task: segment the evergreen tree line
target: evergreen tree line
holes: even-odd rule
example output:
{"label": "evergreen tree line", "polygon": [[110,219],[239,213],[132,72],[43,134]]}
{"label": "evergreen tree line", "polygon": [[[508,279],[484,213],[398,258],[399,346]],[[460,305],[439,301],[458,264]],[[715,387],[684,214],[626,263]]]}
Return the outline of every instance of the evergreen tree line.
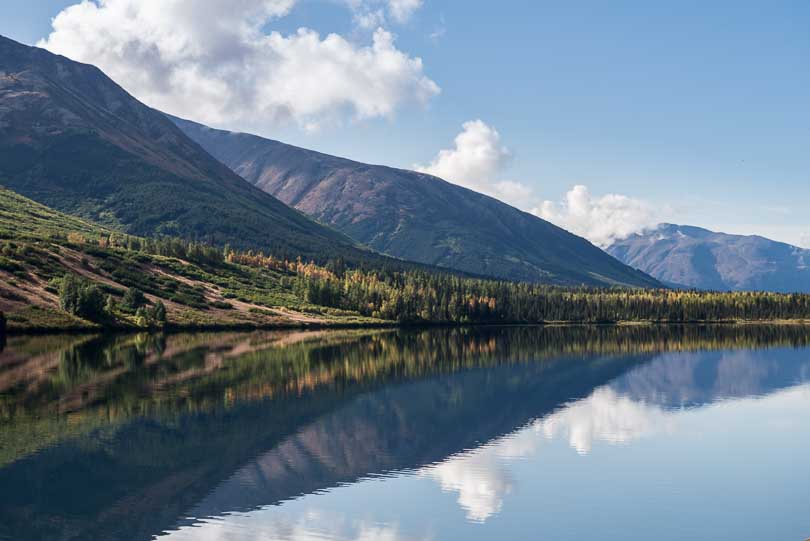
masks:
{"label": "evergreen tree line", "polygon": [[[338,257],[321,264],[288,258],[285,254],[270,254],[217,247],[199,242],[167,237],[151,239],[112,234],[97,240],[99,248],[112,247],[181,259],[212,267],[235,265],[265,268],[282,274],[281,283],[310,304],[358,312],[365,316],[407,323],[431,322],[446,323],[507,323],[574,322],[591,323],[627,321],[688,322],[741,320],[760,321],[810,319],[810,295],[760,292],[710,292],[693,290],[567,287],[472,278],[448,272],[386,268],[350,267]],[[68,241],[85,243],[86,239],[77,239],[68,234]]]}
{"label": "evergreen tree line", "polygon": [[79,245],[96,244],[100,249],[117,248],[130,251],[175,258],[205,265],[217,265],[223,263],[226,255],[230,250],[227,246],[223,249],[209,244],[172,237],[145,238],[113,233],[108,235],[102,235],[95,239],[89,240],[86,236],[79,233],[68,233],[65,238],[68,242]]}
{"label": "evergreen tree line", "polygon": [[364,315],[403,322],[496,323],[582,322],[589,323],[628,321],[688,322],[738,320],[781,320],[810,319],[810,296],[802,294],[783,294],[760,292],[718,292],[635,289],[566,288],[536,284],[473,279],[456,276],[413,271],[398,273],[369,272],[350,270],[341,275],[297,274],[294,287],[309,303],[357,311]]}

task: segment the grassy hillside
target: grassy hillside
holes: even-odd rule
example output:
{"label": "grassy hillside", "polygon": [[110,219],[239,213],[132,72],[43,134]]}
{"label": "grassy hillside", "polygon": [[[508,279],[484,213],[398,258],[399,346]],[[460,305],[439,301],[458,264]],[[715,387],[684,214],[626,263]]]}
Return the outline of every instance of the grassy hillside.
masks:
{"label": "grassy hillside", "polygon": [[[169,323],[178,326],[209,325],[310,325],[314,324],[367,323],[373,320],[346,311],[314,306],[295,293],[290,282],[295,273],[268,269],[251,268],[230,264],[209,264],[147,253],[126,247],[147,243],[144,239],[124,236],[113,230],[55,211],[0,186],[0,311],[6,312],[10,330],[32,328],[46,329],[90,327],[96,324],[71,315],[59,308],[59,281],[66,275],[77,275],[97,285],[119,305],[129,287],[144,291],[151,307],[159,300],[166,305]],[[134,327],[138,325],[135,315],[116,309],[114,325]]]}

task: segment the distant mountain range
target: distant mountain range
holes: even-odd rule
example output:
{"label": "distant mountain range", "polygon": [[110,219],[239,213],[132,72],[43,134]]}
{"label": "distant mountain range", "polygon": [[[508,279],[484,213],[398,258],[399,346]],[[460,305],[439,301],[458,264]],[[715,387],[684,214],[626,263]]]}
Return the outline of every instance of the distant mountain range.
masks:
{"label": "distant mountain range", "polygon": [[257,187],[311,216],[380,252],[400,258],[476,274],[508,279],[566,284],[659,286],[654,279],[619,262],[585,240],[545,221],[492,198],[426,174],[376,165],[370,165],[332,156],[252,135],[212,129],[197,123],[173,118],[179,127],[211,154]]}
{"label": "distant mountain range", "polygon": [[649,274],[670,286],[727,291],[754,290],[781,292],[810,292],[810,250],[756,236],[744,236],[719,233],[696,227],[668,224],[662,224],[656,229],[643,234],[636,234],[609,247],[607,251],[618,259]]}
{"label": "distant mountain range", "polygon": [[86,218],[136,235],[171,235],[246,248],[261,248],[305,256],[337,254],[347,259],[382,258],[362,248],[343,234],[318,224],[268,194],[252,186],[208,154],[163,115],[139,102],[96,68],[0,37],[0,184],[55,209]]}

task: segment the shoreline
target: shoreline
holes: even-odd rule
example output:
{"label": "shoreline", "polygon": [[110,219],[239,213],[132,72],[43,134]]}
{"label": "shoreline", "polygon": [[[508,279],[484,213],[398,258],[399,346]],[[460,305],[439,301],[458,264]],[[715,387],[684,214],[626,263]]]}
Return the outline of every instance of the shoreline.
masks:
{"label": "shoreline", "polygon": [[379,321],[381,322],[322,322],[256,325],[248,324],[211,324],[171,325],[149,328],[86,326],[54,327],[7,327],[3,336],[9,337],[14,336],[71,334],[127,334],[144,332],[148,333],[227,332],[275,331],[291,330],[290,331],[358,329],[411,329],[516,326],[557,327],[641,327],[664,326],[721,326],[744,325],[793,326],[810,326],[810,320],[804,319],[796,320],[773,319],[775,320],[711,320],[677,321],[660,320],[652,321],[634,321],[630,320],[594,322],[572,321],[510,322],[471,322],[467,323],[445,322],[416,322],[410,323]]}

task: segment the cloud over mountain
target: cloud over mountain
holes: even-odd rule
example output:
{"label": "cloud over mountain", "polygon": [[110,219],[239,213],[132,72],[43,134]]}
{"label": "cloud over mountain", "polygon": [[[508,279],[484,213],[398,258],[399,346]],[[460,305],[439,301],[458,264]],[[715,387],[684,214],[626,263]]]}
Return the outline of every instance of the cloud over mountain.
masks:
{"label": "cloud over mountain", "polygon": [[593,197],[585,185],[577,185],[568,191],[562,202],[545,201],[538,207],[532,210],[532,213],[589,240],[593,243],[604,248],[635,233],[639,233],[656,226],[661,220],[653,206],[645,201],[617,194],[609,194],[599,197]]}
{"label": "cloud over mountain", "polygon": [[519,182],[500,179],[500,175],[509,163],[512,155],[508,148],[502,145],[500,133],[479,119],[465,122],[461,133],[456,136],[454,148],[440,150],[434,159],[427,165],[414,165],[416,170],[437,176],[443,179],[493,197],[519,207],[531,194],[531,188]]}
{"label": "cloud over mountain", "polygon": [[[101,0],[80,2],[65,9],[53,20],[53,32],[38,44],[54,52],[98,66],[138,98],[159,109],[181,116],[191,116],[207,122],[225,124],[241,122],[269,125],[290,120],[309,130],[347,118],[360,119],[389,116],[408,103],[422,104],[440,92],[438,85],[424,74],[422,61],[396,48],[393,35],[380,27],[375,30],[369,44],[357,44],[335,33],[323,37],[314,30],[303,28],[287,36],[277,31],[266,33],[265,25],[291,12],[297,0],[218,0],[202,3],[186,0]],[[405,17],[418,7],[419,1],[390,0],[387,8],[393,18]]]}

